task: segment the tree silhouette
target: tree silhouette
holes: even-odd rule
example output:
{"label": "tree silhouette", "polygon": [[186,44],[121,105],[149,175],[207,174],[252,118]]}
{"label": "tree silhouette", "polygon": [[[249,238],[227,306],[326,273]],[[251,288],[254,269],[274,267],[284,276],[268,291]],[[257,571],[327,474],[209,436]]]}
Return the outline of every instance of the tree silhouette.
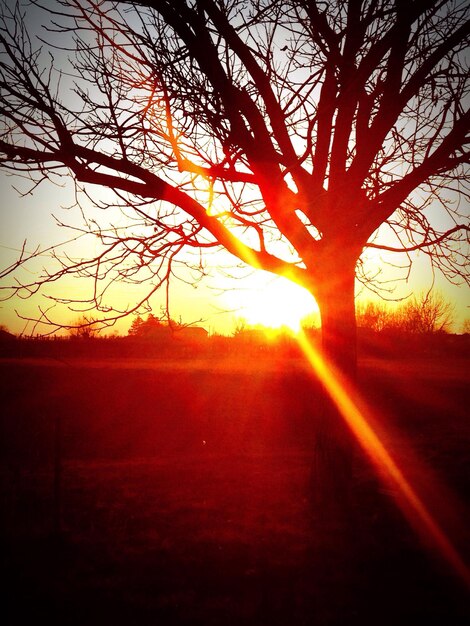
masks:
{"label": "tree silhouette", "polygon": [[[130,311],[110,312],[106,286],[116,279],[150,284],[145,297],[129,310],[138,311],[175,272],[179,261],[204,274],[204,251],[223,247],[242,263],[285,276],[310,290],[320,307],[324,347],[346,372],[354,372],[356,358],[355,279],[372,280],[361,274],[361,254],[369,247],[409,253],[419,249],[430,255],[433,265],[454,279],[464,274],[465,261],[464,241],[469,229],[458,198],[469,198],[464,175],[469,153],[468,69],[469,3],[465,0],[338,0],[325,3],[312,0],[156,0],[110,3],[85,0],[48,1],[41,44],[28,30],[28,10],[3,0],[0,27],[0,108],[3,120],[0,138],[1,166],[30,177],[34,185],[46,178],[71,175],[88,195],[96,185],[113,191],[113,199],[95,201],[103,208],[121,207],[126,224],[105,229],[94,215],[84,216],[83,232],[97,234],[102,247],[96,256],[78,261],[59,257],[60,268],[27,285],[13,287],[15,291],[35,292],[44,283],[74,272],[95,282],[89,305],[110,319]],[[384,245],[375,236],[384,223],[397,242]]]}
{"label": "tree silhouette", "polygon": [[396,314],[396,328],[406,332],[426,334],[448,332],[453,322],[453,307],[450,302],[446,301],[441,294],[429,292],[421,295],[408,302],[399,309]]}
{"label": "tree silhouette", "polygon": [[383,303],[368,302],[359,304],[356,308],[356,316],[358,327],[378,332],[411,333],[420,334],[443,333],[449,332],[454,322],[453,313],[453,306],[438,292],[428,291],[406,302],[393,311]]}
{"label": "tree silhouette", "polygon": [[68,326],[69,337],[77,339],[87,340],[97,336],[97,330],[94,326],[94,322],[92,318],[90,319],[85,316],[81,316],[80,318],[73,322]]}
{"label": "tree silhouette", "polygon": [[149,314],[146,320],[144,320],[139,316],[134,319],[128,332],[129,336],[140,337],[163,337],[168,338],[171,334],[172,330],[167,320],[163,320],[156,318],[153,314]]}

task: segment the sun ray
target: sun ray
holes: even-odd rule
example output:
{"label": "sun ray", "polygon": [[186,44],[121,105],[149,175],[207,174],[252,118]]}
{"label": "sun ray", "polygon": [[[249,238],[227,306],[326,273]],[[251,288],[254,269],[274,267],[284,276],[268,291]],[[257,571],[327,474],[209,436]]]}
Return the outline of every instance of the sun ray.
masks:
{"label": "sun ray", "polygon": [[445,533],[430,513],[425,505],[377,434],[372,427],[363,401],[359,402],[357,392],[352,390],[350,386],[331,364],[327,363],[325,359],[308,339],[305,333],[301,332],[296,336],[300,346],[311,367],[323,384],[329,395],[360,445],[372,461],[381,474],[389,481],[402,497],[407,506],[404,511],[408,518],[411,510],[413,526],[426,535],[432,542],[439,552],[460,576],[470,589],[470,570]]}

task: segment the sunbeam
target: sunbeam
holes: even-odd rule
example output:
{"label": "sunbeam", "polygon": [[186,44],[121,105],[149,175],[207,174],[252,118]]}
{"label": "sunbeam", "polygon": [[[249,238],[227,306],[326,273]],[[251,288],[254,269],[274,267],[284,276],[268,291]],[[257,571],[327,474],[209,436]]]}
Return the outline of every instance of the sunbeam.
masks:
{"label": "sunbeam", "polygon": [[367,415],[370,409],[366,409],[363,401],[359,399],[358,394],[331,363],[327,362],[304,333],[300,332],[297,337],[300,346],[310,365],[324,386],[335,405],[362,448],[385,479],[393,486],[402,497],[405,504],[402,508],[414,527],[424,534],[470,588],[470,570],[448,538],[431,514],[373,428]]}

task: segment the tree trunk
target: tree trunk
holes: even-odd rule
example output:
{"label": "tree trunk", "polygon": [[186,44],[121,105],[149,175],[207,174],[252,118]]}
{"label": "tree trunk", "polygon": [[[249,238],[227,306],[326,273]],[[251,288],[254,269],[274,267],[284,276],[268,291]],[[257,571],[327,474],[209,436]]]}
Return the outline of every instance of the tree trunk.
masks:
{"label": "tree trunk", "polygon": [[322,327],[322,346],[325,357],[351,382],[355,382],[357,373],[357,336],[355,312],[355,273],[353,265],[352,269],[344,270],[327,284],[320,286],[316,296],[321,315]]}
{"label": "tree trunk", "polygon": [[[351,491],[353,479],[353,462],[355,447],[354,438],[343,416],[336,406],[332,397],[331,409],[327,414],[320,417],[315,446],[312,473],[313,502],[317,515],[321,518],[336,522],[344,516],[349,517],[351,501]],[[357,342],[354,293],[355,277],[355,263],[350,262],[349,267],[344,267],[339,271],[328,274],[328,282],[323,282],[318,288],[315,295],[320,311],[322,322],[322,348],[327,361],[338,375],[336,379],[343,387],[349,387],[355,383],[357,372]],[[330,393],[327,382],[323,381],[326,389],[326,393]]]}

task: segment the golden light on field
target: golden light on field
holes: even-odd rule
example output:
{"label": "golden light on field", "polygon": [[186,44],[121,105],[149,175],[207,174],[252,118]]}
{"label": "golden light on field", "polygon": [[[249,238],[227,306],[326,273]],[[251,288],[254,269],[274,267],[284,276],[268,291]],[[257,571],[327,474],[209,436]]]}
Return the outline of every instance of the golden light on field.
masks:
{"label": "golden light on field", "polygon": [[229,306],[238,316],[249,324],[254,326],[259,325],[273,329],[285,327],[295,332],[299,332],[303,320],[307,317],[318,314],[318,307],[313,297],[307,290],[284,278],[273,277],[265,272],[258,272],[247,280],[248,288],[229,291],[225,294],[225,299]]}

